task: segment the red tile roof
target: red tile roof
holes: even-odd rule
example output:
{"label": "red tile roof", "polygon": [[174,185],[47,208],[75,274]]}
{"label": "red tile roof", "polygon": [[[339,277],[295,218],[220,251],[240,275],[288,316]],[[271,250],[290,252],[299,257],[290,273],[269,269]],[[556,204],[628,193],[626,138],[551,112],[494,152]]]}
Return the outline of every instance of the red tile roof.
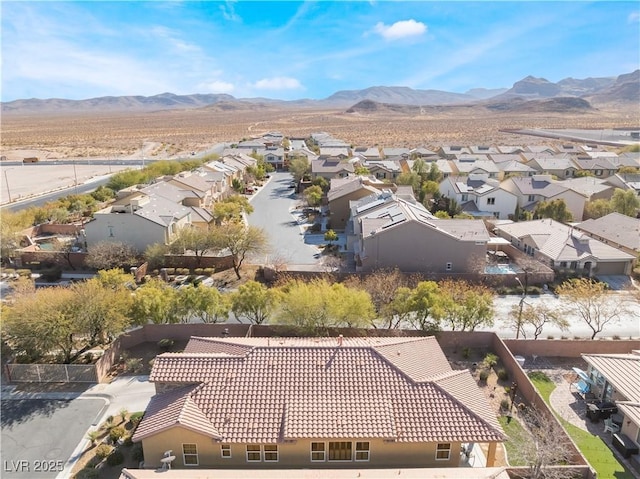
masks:
{"label": "red tile roof", "polygon": [[[382,438],[405,442],[503,441],[504,435],[495,417],[468,371],[452,371],[436,340],[432,338],[344,338],[340,347],[338,338],[193,338],[184,353],[165,353],[156,358],[150,380],[168,384],[200,383],[199,387],[182,388],[154,396],[134,438],[139,440],[179,423],[225,441],[266,443],[299,438]],[[182,411],[179,422],[175,419],[178,409]]]}

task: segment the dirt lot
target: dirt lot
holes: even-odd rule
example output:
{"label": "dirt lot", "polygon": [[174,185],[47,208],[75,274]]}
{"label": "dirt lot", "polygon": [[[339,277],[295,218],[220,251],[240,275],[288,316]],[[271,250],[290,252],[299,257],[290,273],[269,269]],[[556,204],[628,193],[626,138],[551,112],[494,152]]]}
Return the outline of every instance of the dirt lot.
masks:
{"label": "dirt lot", "polygon": [[18,150],[30,150],[40,152],[37,156],[48,158],[85,157],[118,157],[139,156],[143,151],[150,157],[167,158],[206,148],[220,142],[235,142],[245,138],[260,136],[270,131],[278,131],[289,137],[307,137],[311,132],[325,131],[356,146],[415,147],[419,146],[434,147],[445,144],[499,144],[510,145],[548,143],[548,139],[502,133],[501,128],[599,128],[636,127],[640,123],[638,109],[630,107],[628,112],[599,109],[578,114],[543,113],[517,114],[504,112],[494,113],[468,108],[454,110],[431,108],[424,114],[413,115],[389,112],[365,114],[361,113],[347,113],[343,110],[279,109],[266,108],[246,111],[219,111],[204,109],[139,113],[63,114],[30,115],[3,113],[0,154],[10,158]]}

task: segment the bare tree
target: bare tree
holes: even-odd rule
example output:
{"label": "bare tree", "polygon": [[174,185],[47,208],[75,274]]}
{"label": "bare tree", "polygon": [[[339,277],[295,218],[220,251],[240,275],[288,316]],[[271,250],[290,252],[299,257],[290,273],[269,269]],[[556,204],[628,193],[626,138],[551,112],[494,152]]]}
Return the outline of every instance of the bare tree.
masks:
{"label": "bare tree", "polygon": [[530,408],[526,408],[518,413],[517,419],[523,424],[524,428],[514,429],[509,437],[514,445],[509,455],[513,460],[525,464],[528,469],[527,479],[563,479],[567,477],[572,477],[566,467],[553,467],[570,464],[573,453],[573,447],[562,426],[552,414]]}
{"label": "bare tree", "polygon": [[544,328],[547,324],[556,326],[563,331],[568,331],[570,322],[562,317],[561,311],[554,310],[544,304],[535,305],[531,305],[521,301],[520,305],[514,305],[511,310],[510,315],[505,322],[507,326],[514,330],[519,330],[520,335],[526,339],[526,334],[525,325],[533,326],[534,339],[537,339],[542,333]]}
{"label": "bare tree", "polygon": [[131,245],[120,242],[116,242],[102,241],[88,247],[88,254],[85,263],[88,266],[100,270],[104,270],[127,267],[136,265],[138,261],[138,255],[136,250]]}

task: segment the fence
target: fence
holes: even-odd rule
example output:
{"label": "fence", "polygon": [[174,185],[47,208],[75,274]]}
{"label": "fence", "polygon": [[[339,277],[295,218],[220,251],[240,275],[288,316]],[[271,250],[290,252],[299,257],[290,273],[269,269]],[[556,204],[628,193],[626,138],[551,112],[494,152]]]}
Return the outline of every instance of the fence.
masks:
{"label": "fence", "polygon": [[9,381],[14,382],[35,382],[39,383],[58,382],[67,382],[98,383],[98,377],[95,365],[91,364],[84,365],[64,364],[6,364],[6,371]]}

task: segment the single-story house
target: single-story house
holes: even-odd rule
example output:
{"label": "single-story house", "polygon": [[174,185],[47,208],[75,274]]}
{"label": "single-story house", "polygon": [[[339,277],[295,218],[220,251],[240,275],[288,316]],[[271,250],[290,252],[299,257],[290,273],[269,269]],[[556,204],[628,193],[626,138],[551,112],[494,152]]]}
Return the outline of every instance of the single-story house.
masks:
{"label": "single-story house", "polygon": [[597,219],[590,219],[576,225],[575,228],[600,241],[632,255],[636,255],[640,254],[640,219],[631,217],[615,212]]}
{"label": "single-story house", "polygon": [[158,467],[168,451],[172,451],[172,469],[204,468],[297,469],[412,467],[460,467],[462,448],[477,443],[486,445],[486,467],[494,466],[497,445],[506,439],[493,411],[468,370],[453,370],[434,337],[408,338],[210,338],[192,337],[183,353],[165,353],[156,357],[150,376],[156,390],[132,439],[142,443],[146,467]]}

